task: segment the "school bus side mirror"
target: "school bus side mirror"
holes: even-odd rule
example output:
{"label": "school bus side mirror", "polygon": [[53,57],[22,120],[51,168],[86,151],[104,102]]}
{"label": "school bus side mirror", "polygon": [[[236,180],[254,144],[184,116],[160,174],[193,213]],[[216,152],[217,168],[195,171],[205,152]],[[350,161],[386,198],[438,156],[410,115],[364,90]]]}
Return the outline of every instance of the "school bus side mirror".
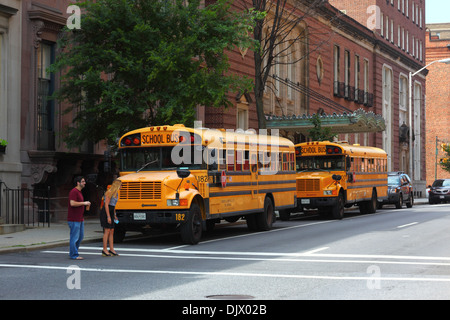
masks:
{"label": "school bus side mirror", "polygon": [[341,175],[339,175],[333,174],[332,177],[332,179],[336,181],[340,181],[342,179]]}
{"label": "school bus side mirror", "polygon": [[184,169],[178,169],[177,172],[178,177],[183,179],[188,177],[191,173],[190,170]]}

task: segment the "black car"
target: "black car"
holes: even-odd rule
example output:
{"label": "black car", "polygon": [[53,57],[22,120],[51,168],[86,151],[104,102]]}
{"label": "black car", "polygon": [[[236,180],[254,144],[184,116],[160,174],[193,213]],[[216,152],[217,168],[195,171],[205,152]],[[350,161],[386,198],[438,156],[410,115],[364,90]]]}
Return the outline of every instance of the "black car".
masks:
{"label": "black car", "polygon": [[388,198],[377,204],[380,209],[384,204],[395,204],[396,208],[398,209],[402,208],[404,202],[408,208],[412,207],[414,202],[413,191],[413,187],[409,176],[403,172],[388,172]]}
{"label": "black car", "polygon": [[450,179],[439,179],[434,181],[429,191],[429,203],[432,204],[443,202],[450,202]]}

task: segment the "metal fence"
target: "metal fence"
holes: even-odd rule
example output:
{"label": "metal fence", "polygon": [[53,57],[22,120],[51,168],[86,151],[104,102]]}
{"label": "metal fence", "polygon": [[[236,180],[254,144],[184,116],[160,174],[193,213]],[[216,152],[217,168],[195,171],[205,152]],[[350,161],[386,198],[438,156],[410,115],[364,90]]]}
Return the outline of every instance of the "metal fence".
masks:
{"label": "metal fence", "polygon": [[39,226],[41,225],[50,227],[50,188],[38,190],[24,188],[10,189],[4,182],[0,181],[0,221],[6,224],[24,224],[28,226]]}

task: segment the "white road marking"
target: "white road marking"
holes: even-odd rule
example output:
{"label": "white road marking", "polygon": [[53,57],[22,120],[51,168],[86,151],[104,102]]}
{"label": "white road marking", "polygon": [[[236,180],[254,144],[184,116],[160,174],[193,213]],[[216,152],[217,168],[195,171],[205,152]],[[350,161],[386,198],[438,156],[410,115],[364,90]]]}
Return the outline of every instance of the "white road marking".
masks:
{"label": "white road marking", "polygon": [[[282,278],[295,279],[308,279],[331,280],[347,280],[394,281],[425,282],[450,282],[450,278],[415,277],[395,277],[353,276],[328,276],[310,275],[288,274],[274,274],[254,273],[232,272],[213,272],[191,271],[156,270],[138,270],[122,269],[100,268],[92,268],[80,267],[79,271],[90,272],[121,273],[134,273],[153,274],[176,275],[212,276],[243,277],[270,278],[274,278],[278,279]],[[59,270],[63,270],[67,271],[70,267],[55,266],[33,265],[4,264],[0,264],[0,267],[7,268],[21,268],[36,269]]]}
{"label": "white road marking", "polygon": [[398,229],[414,225],[418,224],[418,222],[411,222],[413,223],[405,224],[406,225],[397,226]]}
{"label": "white road marking", "polygon": [[303,253],[305,254],[303,255],[310,255],[318,252],[321,251],[328,249],[330,248],[328,247],[324,247],[316,249]]}
{"label": "white road marking", "polygon": [[[357,258],[380,259],[414,260],[433,260],[450,261],[450,257],[417,256],[391,255],[381,255],[359,254],[336,254],[316,253],[319,249],[324,250],[324,248],[315,249],[311,251],[303,252],[286,253],[280,252],[249,252],[227,251],[210,251],[188,250],[172,250],[168,251],[165,249],[154,249],[132,248],[125,248],[115,247],[116,251],[135,252],[158,253],[172,253],[190,255],[218,255],[229,256],[233,255],[236,256],[251,256],[296,257],[309,257],[342,258]],[[80,249],[85,250],[95,250],[100,252],[101,247],[89,247],[81,246]]]}
{"label": "white road marking", "polygon": [[[134,253],[125,253],[119,252],[120,256],[127,257],[155,258],[164,259],[186,259],[195,260],[193,259],[202,260],[220,260],[243,261],[254,261],[277,262],[288,262],[303,263],[307,262],[322,263],[336,263],[359,264],[388,264],[407,265],[450,266],[450,262],[447,263],[443,262],[429,262],[407,261],[394,261],[372,260],[365,260],[321,259],[291,258],[266,258],[244,257],[227,257],[209,256],[187,255],[165,255]],[[43,253],[60,254],[67,254],[67,252],[61,251],[42,251]],[[101,255],[98,253],[80,251],[79,253],[83,256],[88,255]],[[310,255],[308,256],[314,257],[314,255]]]}

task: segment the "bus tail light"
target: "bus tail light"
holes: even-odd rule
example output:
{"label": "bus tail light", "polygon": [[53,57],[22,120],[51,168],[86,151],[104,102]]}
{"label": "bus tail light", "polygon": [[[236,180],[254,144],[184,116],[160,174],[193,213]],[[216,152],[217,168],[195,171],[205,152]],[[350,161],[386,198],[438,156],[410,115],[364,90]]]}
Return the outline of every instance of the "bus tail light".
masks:
{"label": "bus tail light", "polygon": [[342,154],[342,149],[340,147],[332,146],[327,146],[326,149],[326,153],[329,154]]}
{"label": "bus tail light", "polygon": [[122,139],[120,145],[121,147],[126,146],[126,147],[135,146],[140,146],[141,144],[141,139],[140,134],[133,134]]}

